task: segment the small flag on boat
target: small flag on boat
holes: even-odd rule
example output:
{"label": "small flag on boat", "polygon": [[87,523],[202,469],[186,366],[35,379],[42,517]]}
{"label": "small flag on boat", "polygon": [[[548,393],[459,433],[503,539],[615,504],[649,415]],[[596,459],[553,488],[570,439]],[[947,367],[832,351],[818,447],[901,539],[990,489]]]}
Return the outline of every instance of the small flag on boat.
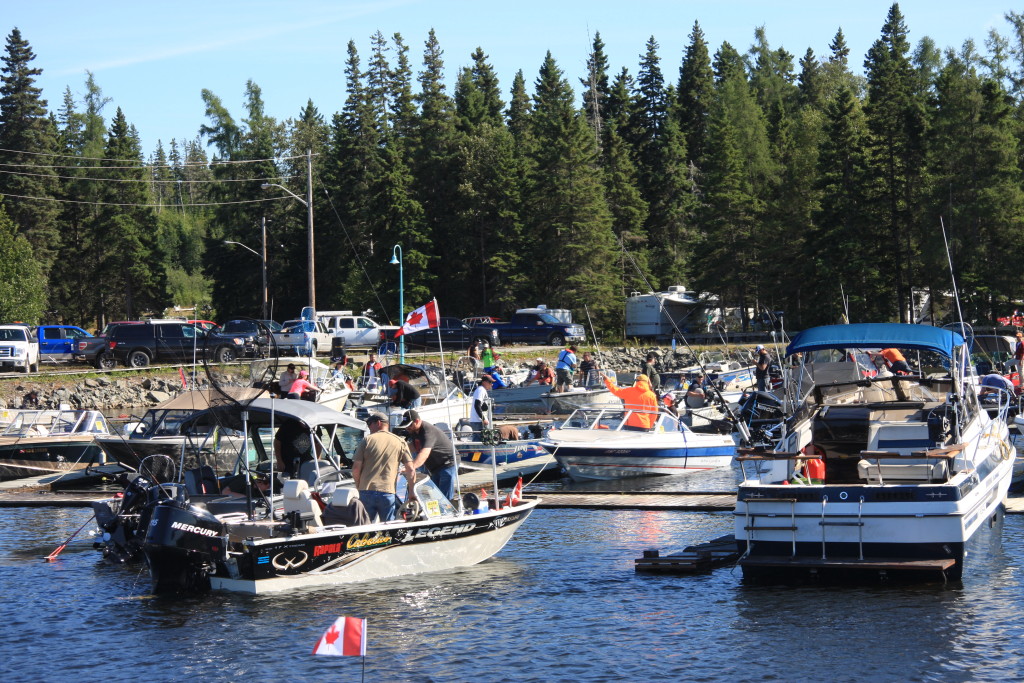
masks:
{"label": "small flag on boat", "polygon": [[321,637],[313,650],[313,655],[344,656],[366,656],[366,619],[353,617],[339,617]]}
{"label": "small flag on boat", "polygon": [[509,507],[516,505],[522,501],[522,477],[519,477],[516,485],[512,491],[508,495],[506,501],[506,506]]}
{"label": "small flag on boat", "polygon": [[395,337],[399,337],[405,334],[424,329],[439,327],[439,319],[436,299],[432,301],[411,312],[407,317],[405,322],[401,328],[396,332]]}

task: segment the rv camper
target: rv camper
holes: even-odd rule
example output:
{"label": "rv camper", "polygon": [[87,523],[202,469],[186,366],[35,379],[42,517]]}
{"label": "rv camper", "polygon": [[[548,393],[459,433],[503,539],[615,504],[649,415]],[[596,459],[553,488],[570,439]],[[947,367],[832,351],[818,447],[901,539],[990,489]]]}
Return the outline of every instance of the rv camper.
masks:
{"label": "rv camper", "polygon": [[625,337],[652,338],[671,338],[675,333],[674,323],[682,331],[696,331],[703,323],[702,317],[706,303],[697,297],[697,292],[689,291],[682,285],[670,286],[666,292],[648,293],[632,292],[626,302],[625,318],[626,322]]}

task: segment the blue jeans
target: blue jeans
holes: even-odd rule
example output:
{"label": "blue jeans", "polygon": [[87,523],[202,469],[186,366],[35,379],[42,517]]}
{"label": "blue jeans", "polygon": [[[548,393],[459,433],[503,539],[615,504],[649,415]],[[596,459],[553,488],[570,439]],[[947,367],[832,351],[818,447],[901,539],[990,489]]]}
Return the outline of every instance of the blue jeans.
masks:
{"label": "blue jeans", "polygon": [[455,490],[454,486],[455,480],[455,463],[446,467],[442,467],[428,472],[431,479],[450,502],[455,498]]}
{"label": "blue jeans", "polygon": [[360,499],[364,506],[369,517],[372,519],[377,515],[381,522],[391,521],[395,518],[397,498],[395,494],[378,491],[360,490],[359,495]]}

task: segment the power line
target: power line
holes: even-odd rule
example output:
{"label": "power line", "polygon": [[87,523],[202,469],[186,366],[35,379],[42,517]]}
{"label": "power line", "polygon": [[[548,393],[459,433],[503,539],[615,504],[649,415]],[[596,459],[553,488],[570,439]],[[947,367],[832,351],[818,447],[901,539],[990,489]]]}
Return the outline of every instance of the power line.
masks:
{"label": "power line", "polygon": [[[25,172],[21,171],[10,171],[2,167],[12,165],[0,163],[0,173],[5,173],[11,175],[60,179],[78,181],[134,183],[173,184],[182,183],[203,184],[250,182],[256,182],[265,183],[269,181],[278,181],[291,179],[299,176],[276,176],[269,178],[242,178],[220,179],[176,179],[164,180],[153,178],[130,179],[124,178],[100,178],[88,176],[74,176]],[[35,168],[52,168],[48,166],[24,165]],[[88,169],[102,169],[105,167],[84,167]],[[51,167],[55,168],[82,168],[80,167]]]}
{"label": "power line", "polygon": [[198,207],[263,203],[292,198],[286,195],[249,200],[230,201],[222,202],[174,203],[129,203],[99,202],[63,199],[52,197],[37,197],[0,193],[0,197],[13,198],[60,203],[101,206],[131,207],[146,208]]}
{"label": "power line", "polygon": [[0,153],[5,153],[56,158],[64,158],[93,161],[116,161],[132,165],[126,166],[107,166],[103,168],[155,168],[160,167],[175,168],[185,166],[199,166],[234,165],[270,162],[277,163],[289,160],[306,158],[305,154],[300,155],[248,160],[216,160],[204,162],[185,162],[177,165],[165,164],[145,164],[139,165],[139,159],[111,159],[103,157],[87,157],[75,155],[25,151],[0,148]]}

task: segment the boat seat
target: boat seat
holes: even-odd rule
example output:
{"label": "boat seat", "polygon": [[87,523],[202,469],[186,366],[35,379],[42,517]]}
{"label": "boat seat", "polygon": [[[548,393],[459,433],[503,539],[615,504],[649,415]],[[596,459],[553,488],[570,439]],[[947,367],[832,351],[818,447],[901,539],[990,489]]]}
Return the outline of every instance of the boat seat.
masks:
{"label": "boat seat", "polygon": [[316,487],[318,483],[335,482],[340,482],[342,477],[338,469],[331,462],[324,460],[315,461],[311,460],[305,462],[300,466],[298,478],[305,481],[311,487]]}
{"label": "boat seat", "polygon": [[208,465],[204,465],[184,471],[184,482],[187,492],[192,495],[215,494],[221,492],[220,484],[212,467]]}
{"label": "boat seat", "polygon": [[879,421],[870,423],[868,428],[869,434],[867,450],[872,451],[889,451],[896,452],[902,455],[909,455],[912,451],[930,448],[935,445],[935,441],[930,435],[928,424],[924,422],[909,422]]}
{"label": "boat seat", "polygon": [[918,482],[945,482],[948,478],[948,466],[945,460],[934,462],[919,458],[900,458],[879,459],[875,462],[862,458],[858,463],[858,473],[861,480],[871,484]]}
{"label": "boat seat", "polygon": [[283,490],[283,508],[286,518],[293,513],[297,513],[299,521],[304,523],[308,526],[319,528],[323,526],[319,504],[312,498],[308,483],[302,479],[290,479],[285,482]]}

